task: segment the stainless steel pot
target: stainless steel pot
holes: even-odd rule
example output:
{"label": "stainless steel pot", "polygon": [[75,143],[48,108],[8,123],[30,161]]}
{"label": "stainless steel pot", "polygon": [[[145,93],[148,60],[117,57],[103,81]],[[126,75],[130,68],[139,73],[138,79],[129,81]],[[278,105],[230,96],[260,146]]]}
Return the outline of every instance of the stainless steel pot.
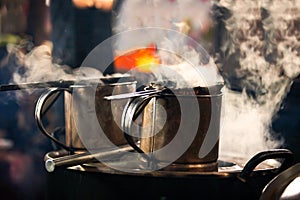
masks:
{"label": "stainless steel pot", "polygon": [[[216,171],[218,155],[222,94],[221,89],[223,85],[216,85],[208,88],[198,87],[191,89],[177,89],[171,90],[167,89],[157,93],[132,98],[125,108],[124,112],[123,123],[122,123],[128,143],[139,152],[144,154],[151,160],[157,162],[174,163],[166,167],[176,170],[189,170]],[[133,141],[132,126],[134,121],[141,112],[143,112],[141,126],[140,145]],[[163,90],[152,85],[149,89]]]}
{"label": "stainless steel pot", "polygon": [[[126,104],[127,100],[122,100],[114,101],[113,106],[110,102],[103,99],[104,96],[108,96],[114,94],[119,94],[131,92],[134,92],[136,88],[136,83],[132,77],[116,77],[112,78],[103,78],[99,79],[105,84],[98,84],[100,82],[90,83],[88,84],[85,82],[65,88],[51,88],[41,95],[37,102],[35,112],[35,116],[38,126],[43,134],[45,135],[58,145],[63,148],[69,151],[86,150],[86,148],[83,144],[79,136],[74,117],[78,112],[77,108],[81,103],[85,103],[87,99],[94,98],[95,113],[99,123],[104,132],[110,141],[116,145],[122,145],[126,143],[126,141],[123,136],[120,126],[122,114],[121,112]],[[49,108],[55,100],[58,93],[64,93],[64,105],[65,109],[64,113],[65,117],[65,142],[61,141],[54,136],[57,132],[63,129],[59,128],[50,133],[45,127],[42,120],[43,115]],[[101,142],[92,137],[88,139],[95,144],[96,141],[99,148],[105,148]],[[77,101],[75,105],[72,101],[73,89],[76,89],[76,97]],[[94,89],[96,84],[96,90]]]}

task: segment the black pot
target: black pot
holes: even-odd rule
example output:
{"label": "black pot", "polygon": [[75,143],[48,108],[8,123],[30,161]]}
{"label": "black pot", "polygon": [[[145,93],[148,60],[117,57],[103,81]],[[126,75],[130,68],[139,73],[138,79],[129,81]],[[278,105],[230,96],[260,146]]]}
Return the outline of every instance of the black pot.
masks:
{"label": "black pot", "polygon": [[[293,158],[293,154],[289,150],[283,149],[260,152],[250,159],[244,167],[239,169],[233,164],[219,161],[219,172],[200,172],[166,171],[157,171],[149,173],[127,173],[110,169],[104,166],[99,163],[87,165],[78,165],[70,168],[60,167],[53,172],[47,174],[47,186],[46,199],[90,199],[88,200],[97,199],[241,199],[245,200],[250,199],[259,199],[262,191],[266,184],[274,177],[283,170],[291,166]],[[257,168],[257,166],[267,159],[276,159],[283,158],[284,160],[280,167],[271,167]]]}

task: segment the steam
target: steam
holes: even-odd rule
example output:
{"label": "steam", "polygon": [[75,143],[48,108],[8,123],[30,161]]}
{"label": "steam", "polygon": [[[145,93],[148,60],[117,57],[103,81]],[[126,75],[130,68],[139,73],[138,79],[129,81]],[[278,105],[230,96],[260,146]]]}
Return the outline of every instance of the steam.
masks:
{"label": "steam", "polygon": [[[227,0],[217,0],[212,3],[220,16],[219,20],[225,26],[219,33],[221,38],[215,60],[222,74],[220,78],[214,59],[204,56],[202,52],[192,48],[178,40],[171,35],[154,34],[145,36],[145,32],[138,32],[134,37],[119,38],[116,49],[123,51],[141,46],[145,46],[158,41],[159,48],[164,50],[158,52],[165,67],[153,71],[160,81],[165,79],[178,80],[172,71],[182,75],[184,79],[192,82],[193,86],[211,85],[225,80],[226,86],[224,90],[224,97],[220,144],[220,158],[227,155],[247,159],[259,151],[281,146],[283,142],[272,137],[270,123],[280,108],[282,102],[290,88],[293,79],[300,74],[300,33],[299,29],[300,19],[300,2],[291,0],[256,0],[252,1],[246,0],[235,1]],[[203,33],[211,21],[209,17],[211,5],[209,1],[189,0],[183,1],[149,0],[132,0],[124,2],[119,15],[116,19],[113,32],[117,33],[138,28],[153,27],[158,27],[176,30],[201,42]],[[25,54],[20,51],[10,51],[16,54],[19,65],[13,77],[13,83],[42,82],[60,80],[74,80],[74,72],[67,66],[62,66],[52,63],[51,46],[42,45],[32,50],[29,54]],[[196,67],[208,80],[193,76],[193,72],[185,70]],[[101,77],[102,73],[86,73],[82,71],[76,73],[86,77],[92,74]],[[187,87],[183,83],[177,87]],[[185,59],[175,55],[184,55]],[[173,55],[165,52],[173,52]]]}
{"label": "steam", "polygon": [[186,32],[191,30],[198,31],[202,29],[207,22],[207,16],[210,10],[210,1],[185,0],[187,1],[159,0],[132,0],[130,1],[125,1],[122,6],[122,8],[119,15],[117,16],[116,21],[114,28],[114,32],[120,32],[134,29],[138,28],[151,27],[158,27],[172,29],[176,27],[180,27],[180,31]]}
{"label": "steam", "polygon": [[201,86],[204,87],[215,85],[219,83],[223,83],[223,79],[220,75],[216,66],[213,60],[204,49],[194,47],[188,44],[192,42],[181,35],[171,35],[174,37],[168,38],[163,38],[161,43],[158,44],[159,49],[158,54],[161,60],[162,65],[158,67],[153,69],[153,72],[159,81],[168,80],[176,83],[176,88],[188,88]]}
{"label": "steam", "polygon": [[[289,90],[293,80],[300,73],[299,40],[300,32],[298,26],[300,17],[299,6],[300,2],[289,0],[282,1],[278,0],[266,1],[259,0],[251,1],[244,0],[240,1],[222,0],[213,2],[215,15],[219,15],[218,23],[225,25],[218,32],[220,39],[215,60],[225,81],[222,121],[220,144],[220,158],[227,156],[235,156],[245,161],[260,151],[279,147],[285,142],[273,137],[270,125],[273,119],[280,108],[282,102]],[[146,1],[137,0],[133,1],[126,1],[123,6],[114,28],[115,33],[137,28],[156,27],[168,28],[179,31],[195,38],[195,32],[199,32],[197,40],[202,42],[201,34],[208,23],[212,20],[209,16],[211,6],[209,2],[197,1],[170,1],[150,0]],[[142,34],[127,40],[120,38],[118,45],[120,49],[128,49],[149,44],[158,40],[161,48],[165,48],[176,54],[182,50],[188,55],[188,63],[162,51],[158,52],[166,68],[157,68],[155,72],[158,77],[177,80],[176,75],[169,72],[173,69],[198,84],[203,84],[202,80],[194,80],[192,74],[186,70],[188,65],[197,66],[205,73],[206,66],[210,65],[212,69],[217,69],[211,60],[204,62],[189,49],[185,49],[186,45],[179,45],[177,39],[168,36],[161,40],[161,34],[145,38]],[[221,81],[215,73],[214,83]],[[136,38],[143,38],[137,42]]]}
{"label": "steam", "polygon": [[252,155],[259,151],[279,147],[285,142],[281,140],[276,140],[272,137],[270,124],[280,108],[282,102],[289,90],[293,80],[300,74],[299,61],[299,32],[296,24],[299,23],[299,2],[291,1],[263,1],[257,0],[255,1],[218,1],[216,4],[217,7],[227,11],[223,16],[225,28],[221,34],[228,36],[223,38],[219,52],[220,67],[227,86],[232,89],[240,91],[236,93],[229,89],[225,89],[224,100],[224,115],[221,141],[220,156],[226,155],[233,155],[247,159]]}
{"label": "steam", "polygon": [[205,65],[199,65],[195,66],[188,62],[184,61],[178,64],[170,65],[166,65],[164,64],[154,69],[153,68],[153,73],[156,78],[156,81],[163,82],[167,80],[174,84],[175,83],[174,87],[180,89],[185,88],[200,87],[198,86],[205,87],[212,86],[218,84],[223,83],[223,80],[216,69],[217,69],[212,59],[210,59],[210,62]]}
{"label": "steam", "polygon": [[35,47],[32,51],[27,54],[20,56],[19,59],[22,64],[13,75],[13,82],[18,84],[19,83],[42,82],[61,80],[70,80],[74,79],[71,73],[72,73],[71,69],[66,66],[62,66],[52,63],[52,51],[51,46],[45,45],[40,45],[42,46]]}
{"label": "steam", "polygon": [[[162,0],[132,0],[130,1],[124,1],[117,17],[114,23],[113,29],[114,33],[118,33],[134,29],[152,27],[176,30],[184,34],[189,34],[190,37],[199,39],[203,30],[207,28],[210,21],[207,21],[211,5],[209,1],[188,0],[184,1]],[[117,49],[126,51],[126,50],[143,46],[147,46],[151,43],[161,40],[162,36],[161,34],[150,33],[152,35],[145,35],[141,32],[130,38],[121,38],[118,40]],[[172,36],[166,36],[173,40]]]}
{"label": "steam", "polygon": [[12,69],[10,84],[14,84],[18,85],[22,88],[27,90],[22,91],[26,94],[31,93],[34,88],[30,88],[33,84],[31,83],[41,83],[45,87],[52,87],[52,85],[47,83],[63,81],[75,81],[87,79],[98,79],[100,84],[99,78],[103,77],[103,75],[100,71],[95,68],[89,67],[83,67],[74,70],[66,65],[61,65],[53,63],[52,54],[52,46],[48,43],[33,48],[30,52],[26,54],[21,51],[17,46],[13,46],[9,47],[9,61],[7,65],[11,67],[11,62],[15,62],[14,69]]}
{"label": "steam", "polygon": [[[131,49],[147,46],[152,43],[156,44],[158,50],[158,54],[162,64],[159,66],[153,66],[152,71],[155,77],[152,81],[163,82],[166,80],[176,83],[176,88],[182,88],[214,85],[223,81],[212,58],[207,53],[204,49],[197,48],[192,36],[200,36],[202,31],[204,30],[209,22],[208,17],[210,10],[210,5],[209,1],[194,1],[196,0],[180,1],[148,0],[146,1],[135,0],[131,1],[125,1],[118,17],[115,23],[114,30],[115,33],[142,28],[144,29],[132,33],[131,37],[125,37],[121,33],[114,47],[120,52],[125,52]],[[169,32],[166,30],[173,30],[179,33]],[[156,31],[147,28],[156,27]]]}

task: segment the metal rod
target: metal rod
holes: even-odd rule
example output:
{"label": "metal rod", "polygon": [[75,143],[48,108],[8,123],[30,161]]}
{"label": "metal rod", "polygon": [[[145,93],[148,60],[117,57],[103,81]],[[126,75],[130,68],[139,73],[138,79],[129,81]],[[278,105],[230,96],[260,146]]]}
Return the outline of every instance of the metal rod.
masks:
{"label": "metal rod", "polygon": [[115,100],[131,98],[136,97],[145,96],[159,93],[163,91],[164,90],[153,89],[155,90],[148,90],[137,92],[122,94],[115,95],[109,96],[104,97],[104,99],[109,100]]}
{"label": "metal rod", "polygon": [[121,146],[118,148],[110,148],[94,154],[91,154],[87,152],[79,154],[71,155],[55,158],[48,158],[45,162],[45,167],[48,172],[52,172],[54,171],[56,167],[63,166],[71,166],[97,161],[97,159],[104,158],[110,156],[116,155],[119,153],[127,152],[133,150],[131,146],[127,145],[123,145],[125,146]]}
{"label": "metal rod", "polygon": [[58,81],[38,82],[27,83],[13,84],[0,85],[0,91],[20,90],[23,89],[31,89],[46,88],[53,87],[66,88],[70,87],[70,86],[75,84],[75,82],[70,80],[60,80]]}
{"label": "metal rod", "polygon": [[134,81],[133,77],[123,77],[125,78],[117,77],[110,78],[108,77],[101,77],[97,78],[84,78],[77,80],[60,80],[41,82],[20,83],[18,84],[8,84],[0,85],[0,91],[20,90],[25,89],[39,89],[53,87],[61,88],[78,87],[86,86],[97,85],[101,83],[108,84],[118,83],[120,80],[120,83],[128,82],[132,82]]}

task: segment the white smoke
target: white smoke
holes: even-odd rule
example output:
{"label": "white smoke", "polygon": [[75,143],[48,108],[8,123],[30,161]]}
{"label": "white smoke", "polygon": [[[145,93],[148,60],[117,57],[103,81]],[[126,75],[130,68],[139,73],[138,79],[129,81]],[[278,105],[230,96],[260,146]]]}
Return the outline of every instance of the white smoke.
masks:
{"label": "white smoke", "polygon": [[[229,18],[223,19],[225,25],[222,42],[220,47],[223,57],[218,60],[222,70],[222,74],[226,81],[227,87],[224,91],[224,111],[222,121],[220,145],[220,157],[227,154],[234,155],[241,158],[247,159],[259,151],[277,147],[283,142],[273,140],[270,133],[270,124],[280,107],[282,101],[286,95],[294,78],[300,73],[300,33],[299,29],[300,15],[300,1],[288,0],[256,0],[252,1],[246,0],[235,1],[231,0],[214,1],[215,6],[226,8],[230,14]],[[157,27],[175,30],[201,40],[201,34],[207,27],[211,20],[209,16],[211,4],[207,1],[192,0],[182,1],[148,0],[131,0],[124,2],[114,27],[114,32],[117,33],[138,28]],[[120,37],[118,49],[123,50],[144,46],[159,40],[161,49],[167,49],[177,55],[183,55],[189,59],[175,58],[161,51],[159,53],[164,64],[196,85],[209,85],[220,81],[214,62],[211,58],[204,63],[201,58],[202,53],[193,49],[187,49],[175,38],[170,35],[163,35],[158,34],[147,38],[142,32],[134,37],[124,39]],[[51,47],[42,45],[25,55],[20,53],[19,57],[22,67],[13,77],[15,83],[39,82],[61,80],[73,80],[73,76],[67,66],[60,66],[52,63],[51,52]],[[197,76],[194,80],[194,74],[185,70],[192,66],[197,66],[203,75],[211,78],[204,81]],[[234,86],[242,91],[234,92],[227,88],[232,88],[232,77],[238,83]],[[157,71],[157,76],[165,79],[164,75],[169,73]],[[168,79],[177,80],[176,76],[170,75]],[[268,14],[263,14],[262,10]]]}
{"label": "white smoke", "polygon": [[273,148],[280,147],[284,141],[277,141],[272,138],[271,129],[270,125],[288,92],[294,78],[298,76],[300,72],[299,63],[299,34],[297,24],[300,18],[299,5],[300,1],[279,1],[275,0],[265,1],[258,0],[252,1],[236,1],[222,0],[215,3],[221,8],[225,8],[229,11],[230,15],[229,19],[224,18],[225,29],[222,34],[227,36],[224,39],[220,48],[223,56],[219,64],[222,67],[223,73],[229,87],[242,90],[244,92],[234,92],[228,89],[224,92],[224,115],[221,141],[220,156],[233,155],[247,159],[256,152]]}
{"label": "white smoke", "polygon": [[[166,80],[176,82],[176,88],[182,88],[213,85],[217,83],[223,82],[222,78],[219,74],[216,66],[213,60],[209,56],[205,50],[193,47],[191,43],[196,42],[191,37],[196,35],[200,37],[201,33],[210,21],[209,14],[211,5],[209,1],[198,1],[194,0],[182,1],[147,0],[147,1],[134,0],[132,1],[125,1],[122,6],[120,13],[115,23],[114,30],[115,33],[122,33],[122,31],[138,30],[140,31],[132,31],[131,37],[126,37],[120,34],[116,44],[116,49],[127,52],[130,49],[144,47],[154,43],[158,50],[158,55],[161,60],[161,67],[153,66],[152,71],[158,82]],[[168,30],[178,31],[177,34]],[[156,27],[156,31],[153,31],[152,27]]]}
{"label": "white smoke", "polygon": [[[221,0],[211,2],[216,7],[226,9],[229,13],[219,20],[226,26],[218,33],[221,38],[219,54],[216,59],[226,81],[224,96],[220,145],[220,157],[227,156],[236,156],[245,160],[245,161],[259,151],[280,147],[283,141],[277,141],[272,138],[270,125],[288,91],[293,79],[300,73],[299,40],[299,31],[296,26],[299,22],[299,7],[300,1],[287,0],[283,1],[277,0],[271,0],[265,1],[261,0],[247,1]],[[137,28],[154,27],[168,28],[179,31],[190,36],[194,35],[190,29],[205,29],[205,25],[211,21],[209,17],[211,3],[200,1],[186,1],[134,0],[125,2],[114,29],[116,33]],[[197,66],[199,57],[190,55],[188,64],[161,51],[160,56],[164,64],[169,67],[164,69],[158,69],[158,76],[166,76],[166,69],[174,69],[184,76],[194,81],[190,72],[181,69],[189,65]],[[128,49],[137,46],[144,46],[154,41],[161,41],[161,36],[145,39],[142,34],[129,40],[120,40],[120,48]],[[167,45],[169,51],[191,53],[192,51],[184,51],[185,45],[177,45],[176,38],[168,37],[160,44],[164,49]],[[176,79],[176,76],[171,75],[167,78]],[[229,88],[240,90],[235,92]],[[197,39],[201,40],[201,33]],[[143,38],[142,41],[135,38]]]}
{"label": "white smoke", "polygon": [[[32,83],[38,83],[45,84],[46,88],[48,82],[71,81],[77,81],[87,79],[98,79],[104,76],[100,71],[95,68],[89,67],[81,67],[77,69],[73,69],[66,65],[60,65],[53,62],[52,55],[52,47],[51,43],[47,43],[39,46],[34,47],[31,51],[25,54],[16,46],[11,47],[9,51],[9,55],[16,55],[12,57],[14,58],[18,64],[13,72],[12,77],[10,83],[18,85],[24,89],[37,89],[35,88],[25,88]],[[25,92],[30,93],[32,90],[26,90]],[[51,87],[51,85],[48,86]]]}
{"label": "white smoke", "polygon": [[[114,33],[119,33],[140,28],[154,27],[159,28],[176,30],[188,35],[193,38],[199,39],[201,37],[201,33],[209,26],[210,21],[208,17],[211,5],[209,1],[188,0],[184,1],[148,0],[133,0],[129,1],[124,1],[117,17],[114,23],[113,29]],[[136,35],[130,38],[120,38],[118,42],[118,49],[125,50],[149,45],[151,43],[161,40],[162,35],[151,33],[151,35],[145,35],[142,31]],[[169,37],[171,40],[175,39]]]}
{"label": "white smoke", "polygon": [[209,1],[187,0],[183,1],[149,0],[133,0],[129,1],[125,1],[116,20],[114,28],[114,32],[118,33],[119,32],[130,30],[138,28],[151,27],[158,27],[171,29],[178,25],[183,22],[189,22],[189,28],[198,31],[204,27],[207,22],[207,16],[210,10],[211,5]]}
{"label": "white smoke", "polygon": [[[23,83],[40,82],[54,81],[63,80],[72,80],[75,78],[71,74],[70,69],[66,66],[57,65],[52,62],[52,50],[51,45],[45,45],[41,45],[36,47],[31,51],[27,54],[25,54],[18,59],[24,64],[20,67],[23,69],[18,69],[13,75],[13,82],[17,84]],[[69,73],[66,72],[69,70]]]}
{"label": "white smoke", "polygon": [[212,86],[218,84],[223,84],[223,79],[219,74],[215,65],[212,58],[210,62],[205,65],[193,65],[189,62],[183,61],[178,64],[171,65],[167,65],[163,64],[158,67],[154,68],[152,72],[155,76],[158,82],[163,82],[166,80],[176,83],[176,88],[192,88],[202,86],[200,87],[205,87]]}

